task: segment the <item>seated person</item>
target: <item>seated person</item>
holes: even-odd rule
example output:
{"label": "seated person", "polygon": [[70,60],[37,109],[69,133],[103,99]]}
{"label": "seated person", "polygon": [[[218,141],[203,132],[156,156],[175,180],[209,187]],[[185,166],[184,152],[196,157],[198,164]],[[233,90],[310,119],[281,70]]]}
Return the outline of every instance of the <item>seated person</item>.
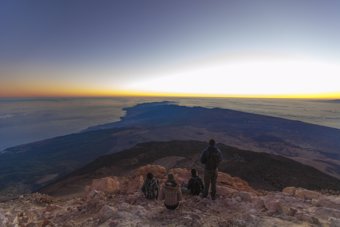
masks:
{"label": "seated person", "polygon": [[194,195],[198,195],[202,192],[203,192],[204,187],[202,179],[197,175],[197,173],[196,169],[192,169],[191,172],[192,176],[191,179],[190,179],[187,187],[191,194]]}
{"label": "seated person", "polygon": [[147,176],[144,182],[142,187],[142,191],[147,199],[156,199],[158,198],[159,190],[159,185],[158,180],[154,177],[152,173],[148,172],[150,173],[147,173]]}
{"label": "seated person", "polygon": [[177,208],[179,204],[179,203],[182,199],[182,195],[180,187],[175,180],[173,174],[168,174],[168,178],[163,187],[161,191],[159,199],[162,200],[164,200],[164,205],[165,205],[167,209],[173,210]]}

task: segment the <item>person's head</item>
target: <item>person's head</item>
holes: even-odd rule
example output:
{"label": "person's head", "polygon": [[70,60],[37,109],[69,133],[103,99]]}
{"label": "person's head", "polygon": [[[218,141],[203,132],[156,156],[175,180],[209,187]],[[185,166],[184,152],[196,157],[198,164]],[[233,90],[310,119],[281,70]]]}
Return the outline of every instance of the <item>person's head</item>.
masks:
{"label": "person's head", "polygon": [[151,179],[150,180],[154,178],[152,177],[154,177],[152,173],[148,172],[150,173],[147,173],[147,179]]}
{"label": "person's head", "polygon": [[168,179],[166,180],[171,181],[175,181],[174,175],[170,173],[169,175],[168,173]]}
{"label": "person's head", "polygon": [[191,175],[194,177],[197,176],[197,172],[196,169],[192,169],[191,171]]}
{"label": "person's head", "polygon": [[169,175],[168,173],[167,182],[165,184],[168,186],[175,187],[173,186],[177,186],[177,181],[176,183],[174,175],[170,173]]}
{"label": "person's head", "polygon": [[214,146],[215,144],[215,140],[214,139],[210,139],[209,144],[210,146]]}

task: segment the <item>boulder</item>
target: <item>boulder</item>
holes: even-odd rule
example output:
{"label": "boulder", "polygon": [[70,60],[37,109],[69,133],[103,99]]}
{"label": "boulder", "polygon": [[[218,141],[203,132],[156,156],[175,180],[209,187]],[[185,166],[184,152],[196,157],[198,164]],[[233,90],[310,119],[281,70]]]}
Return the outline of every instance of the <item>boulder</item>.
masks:
{"label": "boulder", "polygon": [[262,198],[256,197],[253,201],[253,203],[252,204],[254,209],[261,211],[265,208],[264,201]]}
{"label": "boulder", "polygon": [[281,207],[282,213],[287,216],[294,216],[297,212],[298,211],[294,208],[290,206],[292,205],[285,204],[282,204]]}
{"label": "boulder", "polygon": [[318,199],[321,195],[322,194],[318,192],[305,189],[299,189],[301,188],[297,189],[296,188],[295,195],[297,198],[310,200],[314,199]]}
{"label": "boulder", "polygon": [[295,187],[287,187],[282,190],[283,193],[288,195],[293,196],[295,195],[296,189]]}
{"label": "boulder", "polygon": [[339,227],[340,225],[340,219],[332,218],[330,220],[330,227]]}
{"label": "boulder", "polygon": [[160,179],[165,177],[167,172],[166,168],[162,167],[164,166],[156,165],[152,165],[148,164],[150,165],[146,165],[139,168],[135,171],[135,175],[137,176],[141,176],[146,177],[147,173],[152,173],[156,178]]}
{"label": "boulder", "polygon": [[264,205],[266,209],[267,209],[270,214],[280,213],[281,211],[281,204],[279,200],[277,199],[273,199],[269,198],[265,200],[264,201]]}
{"label": "boulder", "polygon": [[239,197],[243,200],[242,201],[248,202],[252,202],[252,197],[250,193],[241,191],[238,193]]}
{"label": "boulder", "polygon": [[295,216],[301,221],[308,222],[315,225],[320,226],[320,223],[319,218],[315,217],[315,215],[310,214],[302,212],[303,213],[299,213]]}
{"label": "boulder", "polygon": [[114,216],[117,211],[117,209],[113,207],[106,205],[104,205],[99,211],[97,215],[97,216],[99,220],[101,224],[102,223],[106,221],[110,218]]}
{"label": "boulder", "polygon": [[144,181],[144,177],[140,175],[141,176],[136,175],[138,176],[128,177],[121,177],[120,180],[120,193],[130,194],[134,194],[136,192],[140,191],[142,187]]}
{"label": "boulder", "polygon": [[94,191],[92,190],[100,191],[108,193],[114,193],[119,191],[120,187],[120,183],[117,177],[103,177],[105,178],[96,179],[92,180],[92,182],[90,186],[85,189],[88,191]]}
{"label": "boulder", "polygon": [[230,188],[226,186],[221,186],[217,185],[216,190],[217,190],[217,194],[224,197],[232,197],[233,195],[238,193],[238,191],[234,189]]}
{"label": "boulder", "polygon": [[245,181],[237,177],[233,177],[228,174],[220,172],[218,174],[217,183],[218,185],[227,186],[230,188],[240,191],[251,192],[256,193],[256,191]]}
{"label": "boulder", "polygon": [[337,200],[334,199],[332,200],[323,196],[320,197],[320,198],[316,200],[315,205],[319,207],[324,207],[336,209],[340,210],[340,205]]}
{"label": "boulder", "polygon": [[321,217],[325,219],[331,218],[335,218],[340,219],[340,210],[338,209],[326,208],[322,207],[318,207],[315,211],[315,214],[319,217]]}
{"label": "boulder", "polygon": [[173,174],[174,174],[176,181],[181,185],[187,183],[188,181],[191,177],[191,172],[187,169],[179,168],[175,168],[168,171]]}

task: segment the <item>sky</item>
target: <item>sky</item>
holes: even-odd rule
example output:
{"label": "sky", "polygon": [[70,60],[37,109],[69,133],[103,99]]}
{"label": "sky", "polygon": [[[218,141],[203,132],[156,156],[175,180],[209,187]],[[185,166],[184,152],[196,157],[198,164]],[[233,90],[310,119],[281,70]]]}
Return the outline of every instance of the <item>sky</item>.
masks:
{"label": "sky", "polygon": [[238,0],[211,1],[201,0],[174,0],[168,1],[152,0],[90,1],[60,0],[56,1],[48,0],[33,1],[2,0],[0,4],[0,97],[73,96],[147,95],[184,96],[212,96],[241,97],[340,98],[340,1],[334,0],[254,0],[250,1]]}

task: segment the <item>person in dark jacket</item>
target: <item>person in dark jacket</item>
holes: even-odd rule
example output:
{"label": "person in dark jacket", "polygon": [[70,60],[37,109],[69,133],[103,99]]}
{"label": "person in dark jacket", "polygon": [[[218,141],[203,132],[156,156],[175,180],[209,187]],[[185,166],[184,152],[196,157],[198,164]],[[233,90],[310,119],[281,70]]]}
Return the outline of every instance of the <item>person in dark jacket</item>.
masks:
{"label": "person in dark jacket", "polygon": [[173,174],[168,174],[168,178],[163,187],[160,194],[159,200],[164,200],[164,204],[167,209],[174,210],[179,206],[179,203],[182,199],[182,193],[180,187],[175,180]]}
{"label": "person in dark jacket", "polygon": [[192,176],[188,183],[188,185],[187,187],[191,194],[194,195],[199,195],[202,191],[203,193],[204,186],[202,180],[197,174],[197,173],[196,169],[192,169],[191,172]]}
{"label": "person in dark jacket", "polygon": [[147,199],[156,199],[158,198],[159,190],[159,185],[158,180],[154,177],[152,173],[148,172],[147,175],[142,187],[142,191]]}
{"label": "person in dark jacket", "polygon": [[205,165],[204,176],[204,188],[203,197],[207,197],[209,192],[210,184],[211,186],[211,197],[214,201],[216,198],[216,184],[218,172],[218,166],[222,160],[223,159],[221,151],[215,146],[215,142],[212,138],[209,142],[209,146],[201,153],[201,163]]}

